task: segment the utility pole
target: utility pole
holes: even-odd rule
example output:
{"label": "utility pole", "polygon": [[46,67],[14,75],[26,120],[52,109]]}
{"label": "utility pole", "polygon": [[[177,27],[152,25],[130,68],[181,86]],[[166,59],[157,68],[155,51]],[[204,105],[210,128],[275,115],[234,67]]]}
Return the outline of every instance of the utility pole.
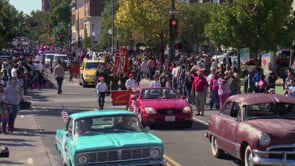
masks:
{"label": "utility pole", "polygon": [[111,43],[111,49],[112,57],[114,57],[114,11],[115,5],[114,0],[112,0],[112,32],[111,36],[112,34]]}
{"label": "utility pole", "polygon": [[170,37],[170,61],[173,61],[175,58],[175,41],[177,36],[177,32],[178,22],[176,18],[175,19],[175,14],[178,12],[174,9],[176,8],[175,5],[175,0],[171,0],[171,11],[169,11],[170,17],[169,25]]}

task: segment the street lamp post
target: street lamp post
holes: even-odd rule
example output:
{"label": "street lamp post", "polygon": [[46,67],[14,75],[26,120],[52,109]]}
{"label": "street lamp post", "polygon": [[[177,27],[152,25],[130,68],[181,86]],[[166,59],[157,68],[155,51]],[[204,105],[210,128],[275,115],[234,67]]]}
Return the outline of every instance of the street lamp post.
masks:
{"label": "street lamp post", "polygon": [[113,33],[112,28],[108,30],[108,34],[110,35],[110,51],[112,54],[113,56]]}
{"label": "street lamp post", "polygon": [[111,43],[111,49],[112,57],[114,57],[114,6],[115,8],[114,4],[115,6],[114,0],[112,0],[112,35],[111,33],[112,36],[111,41],[112,45]]}
{"label": "street lamp post", "polygon": [[[175,34],[173,34],[171,35],[170,33],[170,60],[173,61],[175,57],[175,49],[174,47],[176,38]],[[175,0],[171,0],[171,11],[169,12],[170,16],[170,17],[171,20],[175,19],[176,10],[174,9],[176,8],[175,5]],[[170,30],[171,32],[171,29]]]}
{"label": "street lamp post", "polygon": [[94,50],[94,47],[96,34],[93,30],[92,35],[92,50]]}

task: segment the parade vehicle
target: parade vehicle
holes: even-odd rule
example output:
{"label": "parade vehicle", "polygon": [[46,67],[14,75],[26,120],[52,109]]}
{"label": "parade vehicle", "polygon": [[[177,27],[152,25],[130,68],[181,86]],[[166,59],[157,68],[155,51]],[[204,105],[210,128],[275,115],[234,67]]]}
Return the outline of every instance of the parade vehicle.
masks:
{"label": "parade vehicle", "polygon": [[282,165],[286,166],[295,165],[295,101],[293,98],[282,95],[261,93],[249,94],[240,94],[229,97],[219,113],[210,116],[208,122],[208,131],[206,135],[211,145],[211,151],[213,155],[218,158],[223,156],[225,153],[243,161],[244,161],[245,166],[262,165]]}
{"label": "parade vehicle", "polygon": [[165,165],[164,154],[164,148],[162,140],[148,131],[148,128],[143,129],[143,128],[136,114],[125,110],[101,110],[99,111],[88,111],[71,114],[66,122],[66,126],[65,129],[58,129],[56,132],[56,147],[62,157],[64,165],[79,166],[94,165],[98,166],[115,165],[144,165],[163,166]]}
{"label": "parade vehicle", "polygon": [[105,61],[103,60],[94,60],[84,59],[80,67],[80,71],[79,84],[85,87],[89,85],[96,85],[97,80],[96,79],[96,71],[100,64],[101,65],[105,63]]}
{"label": "parade vehicle", "polygon": [[181,96],[177,93],[175,89],[167,88],[141,88],[138,93],[134,93],[130,95],[128,105],[129,103],[129,110],[132,112],[136,112],[141,120],[144,126],[152,126],[162,124],[174,124],[183,125],[188,128],[192,127],[193,121],[193,113],[192,108],[185,99],[185,96]]}

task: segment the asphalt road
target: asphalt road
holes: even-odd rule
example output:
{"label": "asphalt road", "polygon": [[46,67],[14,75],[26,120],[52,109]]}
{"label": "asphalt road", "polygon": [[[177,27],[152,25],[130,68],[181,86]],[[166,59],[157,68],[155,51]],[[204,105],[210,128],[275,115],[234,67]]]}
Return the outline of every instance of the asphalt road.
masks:
{"label": "asphalt road", "polygon": [[[62,165],[61,157],[56,150],[54,145],[55,141],[55,131],[59,128],[64,128],[65,124],[60,115],[61,106],[63,105],[68,109],[69,113],[77,112],[85,110],[92,110],[97,108],[97,99],[94,87],[83,88],[77,84],[77,79],[71,82],[66,79],[64,83],[63,91],[63,95],[57,95],[57,89],[46,89],[29,91],[29,96],[25,97],[33,102],[33,109],[20,111],[16,124],[17,131],[10,135],[6,135],[0,136],[0,144],[9,146],[11,155],[8,159],[4,158],[0,159],[0,165],[18,166],[19,165],[54,166]],[[190,130],[175,126],[167,126],[154,128],[150,131],[163,139],[165,146],[165,158],[170,166],[177,166],[181,165],[186,166],[230,166],[241,165],[241,163],[230,157],[226,157],[222,159],[217,159],[212,156],[210,150],[210,145],[208,141],[204,136],[206,132],[207,128],[206,122],[210,114],[216,113],[216,111],[207,111],[203,117],[195,117],[194,125]],[[107,95],[105,109],[125,109],[125,106],[113,106],[110,97]]]}

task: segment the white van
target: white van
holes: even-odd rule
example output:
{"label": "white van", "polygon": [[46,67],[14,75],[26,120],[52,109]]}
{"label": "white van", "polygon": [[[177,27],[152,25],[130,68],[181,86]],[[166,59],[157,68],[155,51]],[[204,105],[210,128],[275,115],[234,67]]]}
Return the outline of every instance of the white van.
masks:
{"label": "white van", "polygon": [[56,65],[59,59],[62,63],[64,61],[66,64],[66,69],[64,70],[68,70],[70,62],[70,61],[67,55],[65,54],[54,54],[52,65],[53,67],[56,66]]}

